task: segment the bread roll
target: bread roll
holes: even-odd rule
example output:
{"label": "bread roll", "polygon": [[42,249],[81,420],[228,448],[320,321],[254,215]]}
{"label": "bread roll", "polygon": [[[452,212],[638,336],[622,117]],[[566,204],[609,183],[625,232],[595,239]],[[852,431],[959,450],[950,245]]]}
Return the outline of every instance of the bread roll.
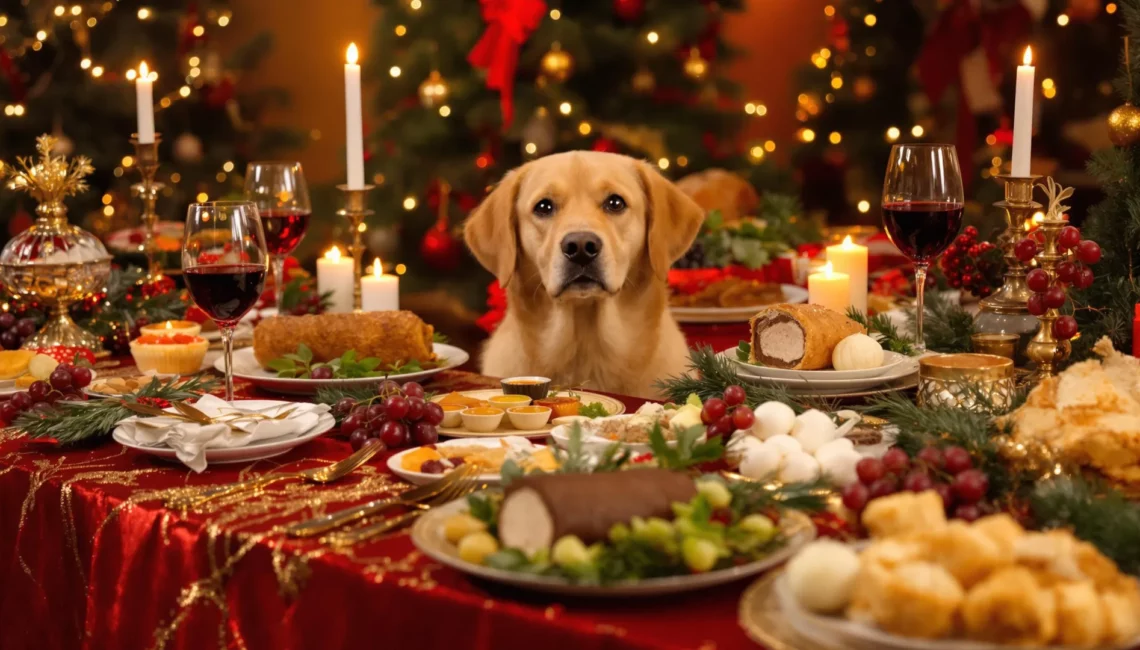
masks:
{"label": "bread roll", "polygon": [[381,367],[399,362],[417,361],[422,362],[435,360],[432,346],[433,328],[410,311],[383,311],[377,312],[324,314],[297,316],[276,316],[259,322],[254,329],[253,344],[255,359],[264,367],[272,360],[295,351],[301,342],[312,350],[314,362],[325,362],[339,358],[348,350],[355,350],[358,358],[375,357],[381,359]]}
{"label": "bread roll", "polygon": [[838,343],[851,334],[867,333],[863,326],[842,314],[818,305],[802,304],[778,304],[767,307],[756,314],[750,321],[752,335],[750,358],[751,363],[778,368],[805,370],[817,370],[831,366],[832,352]]}

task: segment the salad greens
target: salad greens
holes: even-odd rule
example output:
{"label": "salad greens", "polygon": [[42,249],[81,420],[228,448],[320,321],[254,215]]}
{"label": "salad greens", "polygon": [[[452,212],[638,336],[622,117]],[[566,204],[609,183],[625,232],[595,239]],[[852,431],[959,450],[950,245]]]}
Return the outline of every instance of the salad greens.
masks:
{"label": "salad greens", "polygon": [[296,351],[273,360],[266,365],[281,378],[322,379],[346,379],[376,377],[383,377],[394,374],[403,374],[422,371],[435,366],[432,362],[407,361],[400,361],[382,366],[380,359],[373,357],[358,359],[356,351],[348,350],[340,358],[325,362],[313,362],[313,352],[306,344],[300,343]]}

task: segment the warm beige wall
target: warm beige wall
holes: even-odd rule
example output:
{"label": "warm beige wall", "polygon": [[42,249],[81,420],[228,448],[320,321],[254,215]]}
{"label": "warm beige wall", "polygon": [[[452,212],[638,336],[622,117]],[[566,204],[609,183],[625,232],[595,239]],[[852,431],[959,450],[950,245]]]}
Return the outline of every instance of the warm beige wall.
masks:
{"label": "warm beige wall", "polygon": [[[269,117],[275,121],[319,133],[319,139],[312,140],[300,157],[311,181],[319,182],[339,179],[343,173],[342,151],[344,140],[343,85],[343,55],[350,40],[366,48],[377,11],[368,0],[335,0],[318,3],[312,0],[232,0],[233,21],[223,34],[229,43],[240,43],[262,29],[275,35],[275,44],[258,73],[240,82],[286,88],[292,96],[292,107]],[[794,112],[795,89],[790,87],[793,70],[808,61],[810,53],[823,45],[827,24],[822,11],[828,0],[750,0],[745,13],[731,15],[725,23],[725,36],[750,50],[747,56],[733,64],[729,75],[747,87],[746,99],[761,101],[769,108],[767,116],[756,119],[750,135],[777,140],[779,154],[786,154],[795,127]]]}

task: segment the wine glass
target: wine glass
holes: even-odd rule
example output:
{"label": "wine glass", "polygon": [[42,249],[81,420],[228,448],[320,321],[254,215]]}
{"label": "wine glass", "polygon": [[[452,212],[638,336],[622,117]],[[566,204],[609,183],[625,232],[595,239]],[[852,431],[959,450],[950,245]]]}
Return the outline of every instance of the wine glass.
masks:
{"label": "wine glass", "polygon": [[183,245],[182,266],[187,287],[195,304],[217,323],[223,340],[225,372],[225,400],[233,402],[232,359],[232,338],[234,328],[257,301],[263,290],[269,258],[264,231],[257,207],[250,201],[219,201],[189,205]]}
{"label": "wine glass", "polygon": [[260,161],[249,163],[245,177],[244,198],[248,201],[255,203],[260,215],[265,233],[267,250],[272,257],[275,295],[275,304],[280,314],[284,289],[284,259],[295,250],[304,236],[309,223],[311,207],[307,186],[300,162]]}
{"label": "wine glass", "polygon": [[954,240],[961,229],[964,205],[964,190],[956,151],[954,145],[934,144],[904,144],[893,146],[885,177],[882,201],[884,227],[890,239],[898,249],[914,263],[917,300],[916,349],[920,352],[925,351],[923,332],[924,310],[924,291],[928,267]]}

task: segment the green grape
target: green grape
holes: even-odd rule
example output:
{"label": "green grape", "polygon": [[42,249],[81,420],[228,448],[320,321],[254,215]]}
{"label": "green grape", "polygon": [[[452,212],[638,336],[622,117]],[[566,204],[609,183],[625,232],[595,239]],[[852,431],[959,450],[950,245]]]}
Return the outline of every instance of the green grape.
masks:
{"label": "green grape", "polygon": [[748,532],[760,539],[761,543],[767,542],[775,536],[777,529],[773,521],[769,518],[760,514],[750,514],[741,519],[737,525],[739,529]]}
{"label": "green grape", "polygon": [[718,551],[715,544],[705,539],[690,537],[684,540],[681,545],[682,557],[687,567],[694,572],[705,572],[711,570],[716,564],[718,557]]}
{"label": "green grape", "polygon": [[564,567],[586,565],[590,563],[590,556],[585,545],[577,536],[567,535],[556,541],[551,550],[551,558],[555,564]]}
{"label": "green grape", "polygon": [[724,508],[730,505],[732,496],[730,492],[723,482],[716,480],[703,480],[696,483],[698,493],[704,496],[708,502],[714,509],[719,508]]}
{"label": "green grape", "polygon": [[631,532],[629,527],[622,523],[617,523],[612,526],[608,534],[609,540],[615,543],[625,540],[630,536]]}

